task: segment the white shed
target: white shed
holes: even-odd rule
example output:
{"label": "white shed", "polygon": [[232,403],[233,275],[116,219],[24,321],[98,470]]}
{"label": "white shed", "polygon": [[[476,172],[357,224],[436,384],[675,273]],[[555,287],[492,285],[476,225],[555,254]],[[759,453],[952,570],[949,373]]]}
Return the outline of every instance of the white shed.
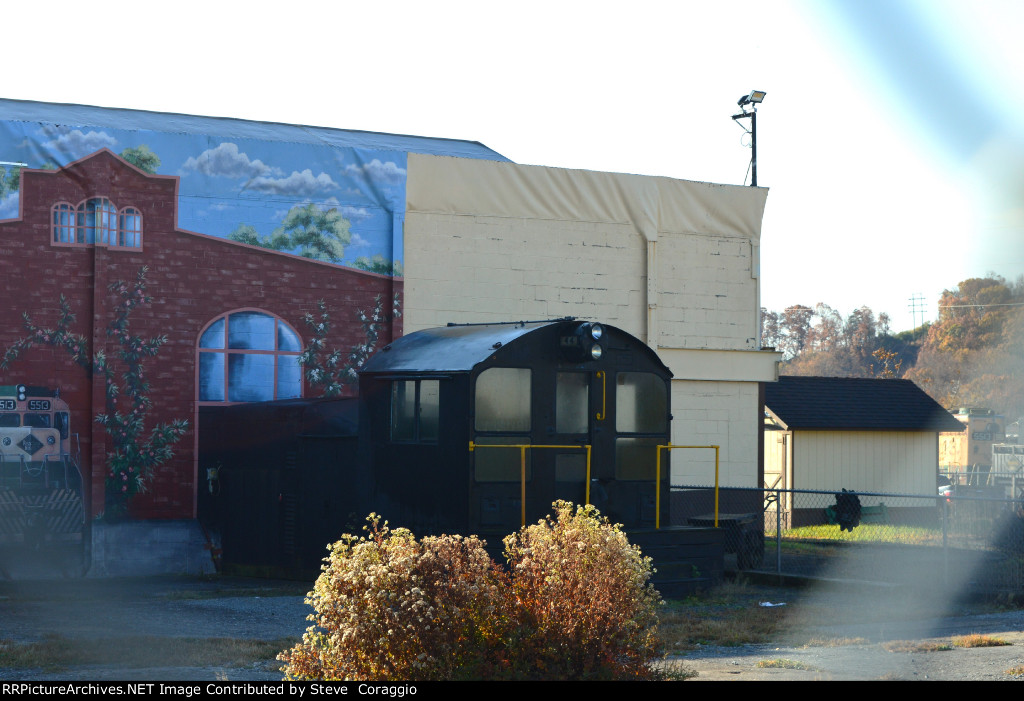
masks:
{"label": "white shed", "polygon": [[[765,486],[785,489],[870,492],[931,495],[936,493],[938,462],[938,432],[957,429],[959,422],[910,380],[821,377],[781,376],[778,382],[765,385],[765,429],[764,446]],[[784,512],[793,526],[822,522],[823,495],[797,495],[795,500],[781,499]],[[878,499],[864,498],[862,504],[873,505]]]}

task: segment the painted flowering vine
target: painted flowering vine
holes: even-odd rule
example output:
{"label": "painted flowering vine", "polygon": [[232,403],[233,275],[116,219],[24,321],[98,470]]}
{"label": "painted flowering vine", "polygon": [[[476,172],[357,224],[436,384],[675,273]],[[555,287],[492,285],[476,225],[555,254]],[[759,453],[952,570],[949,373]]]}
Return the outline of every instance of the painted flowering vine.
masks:
{"label": "painted flowering vine", "polygon": [[103,349],[90,353],[88,339],[69,330],[75,319],[67,299],[62,294],[59,301],[59,320],[55,328],[44,328],[35,324],[27,312],[22,314],[27,335],[11,345],[0,360],[0,369],[5,369],[36,343],[64,349],[74,361],[92,376],[102,376],[105,388],[105,411],[95,417],[110,437],[112,449],[107,453],[106,497],[105,514],[109,518],[123,515],[131,498],[137,493],[145,491],[155,469],[172,458],[175,445],[187,430],[188,420],[178,419],[156,425],[147,431],[147,417],[152,405],[144,370],[145,360],[156,356],[168,337],[161,335],[146,339],[130,333],[130,317],[137,307],[151,303],[152,298],[146,294],[145,278],[149,268],[141,267],[134,282],[115,281],[107,287],[120,298],[105,334],[114,341],[114,350],[109,356]]}
{"label": "painted flowering vine", "polygon": [[318,318],[308,312],[304,317],[304,322],[314,334],[298,359],[305,369],[305,376],[310,385],[321,388],[323,396],[336,396],[342,393],[345,386],[357,382],[358,372],[375,350],[384,324],[401,316],[399,296],[396,292],[392,300],[390,317],[384,314],[384,296],[376,296],[373,309],[370,313],[360,310],[357,314],[363,330],[364,340],[346,352],[340,349],[326,350],[326,338],[330,329],[330,317],[324,300],[318,300]]}

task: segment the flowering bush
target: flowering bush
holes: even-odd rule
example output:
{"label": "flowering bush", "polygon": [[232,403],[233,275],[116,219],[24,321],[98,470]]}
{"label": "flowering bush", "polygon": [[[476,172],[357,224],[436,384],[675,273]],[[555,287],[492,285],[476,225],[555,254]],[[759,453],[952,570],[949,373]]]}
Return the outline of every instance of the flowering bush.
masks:
{"label": "flowering bush", "polygon": [[513,613],[516,634],[513,638],[511,656],[520,675],[534,668],[547,679],[647,679],[655,674],[648,663],[660,653],[656,629],[660,595],[648,581],[652,573],[651,559],[643,557],[638,547],[630,544],[624,532],[601,516],[593,505],[575,507],[567,501],[555,502],[555,515],[505,538],[504,545],[511,572],[511,583],[516,605]]}
{"label": "flowering bush", "polygon": [[478,537],[442,536],[416,540],[407,529],[391,530],[371,514],[368,537],[345,536],[333,546],[307,602],[316,609],[302,643],[278,656],[288,679],[408,680],[457,679],[640,679],[656,676],[648,663],[658,654],[656,609],[661,598],[647,582],[652,571],[650,561],[591,506],[577,508],[558,501],[555,515],[504,540],[511,570],[503,571],[492,562]]}
{"label": "flowering bush", "polygon": [[301,644],[279,655],[289,680],[325,679],[344,680],[423,680],[489,677],[502,621],[502,576],[484,550],[483,542],[474,537],[446,536],[424,538],[419,543],[407,529],[391,530],[371,513],[368,538],[346,535],[333,546],[308,601],[317,612],[309,617],[316,625],[308,629]]}

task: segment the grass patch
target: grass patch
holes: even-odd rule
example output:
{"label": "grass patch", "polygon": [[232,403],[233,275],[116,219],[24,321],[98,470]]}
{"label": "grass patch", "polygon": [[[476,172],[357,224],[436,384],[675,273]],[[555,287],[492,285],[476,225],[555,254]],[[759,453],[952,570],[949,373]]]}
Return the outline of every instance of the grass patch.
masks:
{"label": "grass patch", "polygon": [[51,635],[40,641],[27,643],[18,643],[8,640],[0,640],[0,667],[20,669],[38,668],[46,670],[59,670],[78,665],[112,665],[122,668],[173,667],[246,666],[263,661],[274,660],[279,652],[295,644],[296,638],[284,638],[271,641],[230,638],[203,639],[197,638],[166,638],[150,636],[140,636],[111,639],[69,639],[59,635]]}
{"label": "grass patch", "polygon": [[1019,665],[1005,671],[1006,674],[1016,676],[1024,676],[1024,665]]}
{"label": "grass patch", "polygon": [[684,665],[683,661],[679,660],[664,660],[656,665],[661,680],[666,681],[685,681],[689,679],[695,678],[699,675],[697,671]]}
{"label": "grass patch", "polygon": [[805,643],[803,647],[839,647],[853,645],[862,645],[868,643],[867,639],[860,637],[844,637],[840,638],[812,638]]}
{"label": "grass patch", "polygon": [[921,652],[929,652],[948,651],[954,648],[949,642],[919,641],[913,641],[903,640],[901,641],[890,641],[883,644],[882,648],[890,652],[904,652],[908,653]]}
{"label": "grass patch", "polygon": [[864,542],[938,546],[942,546],[942,532],[940,528],[929,528],[910,526],[901,526],[885,524],[862,524],[850,531],[842,531],[838,525],[827,525],[809,526],[785,530],[782,534],[785,547],[785,541],[814,540],[849,542]]}
{"label": "grass patch", "polygon": [[759,668],[778,668],[804,670],[812,670],[813,668],[801,662],[789,659],[781,658],[770,660],[761,660],[755,665]]}
{"label": "grass patch", "polygon": [[1005,646],[1012,644],[1002,639],[980,634],[970,634],[963,636],[957,636],[952,639],[952,645],[956,647],[965,648],[992,647]]}
{"label": "grass patch", "polygon": [[821,542],[820,540],[809,540],[805,541],[793,540],[785,540],[785,535],[781,545],[781,550],[783,554],[794,555],[813,555],[831,557],[836,554],[837,548]]}
{"label": "grass patch", "polygon": [[693,649],[700,645],[734,646],[765,642],[780,630],[786,611],[786,607],[768,608],[758,606],[759,597],[763,597],[765,592],[752,589],[743,582],[723,584],[700,596],[690,597],[685,600],[669,602],[659,613],[659,635],[669,651],[683,651]]}

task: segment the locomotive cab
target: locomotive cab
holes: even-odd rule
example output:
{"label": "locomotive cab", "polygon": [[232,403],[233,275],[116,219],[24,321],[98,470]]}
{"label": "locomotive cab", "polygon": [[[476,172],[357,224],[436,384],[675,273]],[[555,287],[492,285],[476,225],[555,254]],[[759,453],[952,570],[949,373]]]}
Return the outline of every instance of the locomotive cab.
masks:
{"label": "locomotive cab", "polygon": [[371,468],[378,510],[393,522],[411,526],[415,532],[459,532],[501,537],[550,513],[553,500],[595,504],[608,518],[629,528],[654,527],[659,501],[663,519],[668,507],[669,451],[662,451],[659,474],[656,446],[670,443],[670,371],[644,342],[615,327],[568,318],[551,321],[447,326],[408,334],[378,352],[360,372],[363,460]]}

